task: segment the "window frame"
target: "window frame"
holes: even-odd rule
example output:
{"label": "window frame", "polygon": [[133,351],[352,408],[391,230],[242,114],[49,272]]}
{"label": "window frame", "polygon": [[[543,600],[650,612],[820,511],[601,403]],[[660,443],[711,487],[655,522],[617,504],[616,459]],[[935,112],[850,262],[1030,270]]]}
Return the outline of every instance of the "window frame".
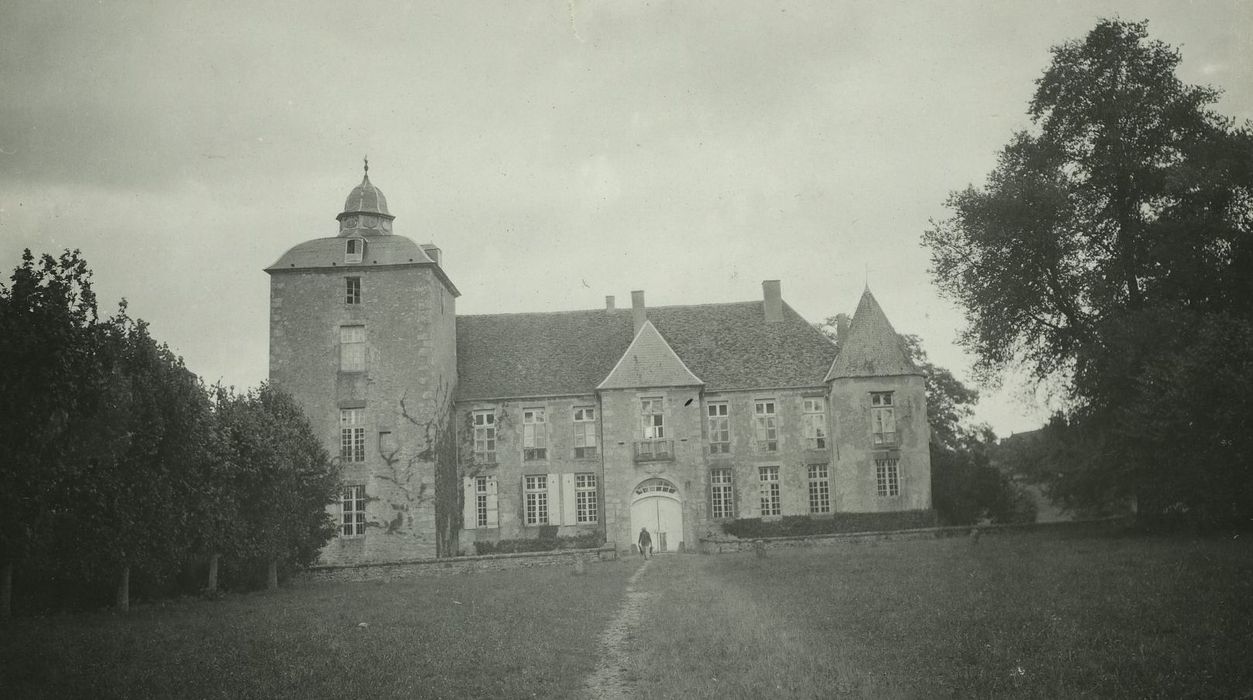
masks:
{"label": "window frame", "polygon": [[815,450],[826,449],[828,445],[828,441],[826,401],[825,397],[802,397],[803,429],[807,449]]}
{"label": "window frame", "polygon": [[782,515],[781,502],[781,493],[780,470],[779,466],[758,466],[760,510],[761,517],[778,517]]}
{"label": "window frame", "polygon": [[344,486],[341,492],[340,505],[341,506],[339,536],[344,539],[363,537],[366,531],[366,508],[367,498],[364,484],[350,484]]}
{"label": "window frame", "polygon": [[891,447],[899,444],[899,432],[896,425],[894,395],[893,391],[870,392],[871,410],[871,432],[872,444],[876,447]]}
{"label": "window frame", "polygon": [[[777,452],[779,448],[779,432],[778,407],[776,399],[754,399],[754,437],[758,451],[765,452]],[[768,411],[764,410],[768,407]]]}
{"label": "window frame", "polygon": [[345,305],[361,305],[361,276],[348,276],[344,278],[345,280]]}
{"label": "window frame", "polygon": [[598,524],[599,511],[598,504],[599,492],[597,474],[590,472],[575,473],[575,497],[576,505],[575,524],[581,525],[588,524]]}
{"label": "window frame", "polygon": [[886,457],[874,459],[875,467],[876,493],[879,498],[891,498],[900,496],[901,488],[901,483],[899,463],[899,458]]}
{"label": "window frame", "polygon": [[548,501],[549,487],[547,474],[523,475],[524,507],[524,526],[538,526],[549,525],[551,518],[551,505]]}
{"label": "window frame", "polygon": [[340,341],[339,346],[340,357],[339,372],[366,372],[367,345],[366,326],[362,324],[348,324],[339,326]]}
{"label": "window frame", "polygon": [[574,458],[579,459],[589,459],[596,458],[599,453],[596,430],[597,422],[595,406],[574,406],[572,413],[574,436],[573,440],[574,446]]}
{"label": "window frame", "polygon": [[823,463],[807,464],[809,514],[828,514],[832,513],[830,486],[830,469],[828,464]]}
{"label": "window frame", "polygon": [[365,408],[340,408],[340,462],[356,464],[364,463],[367,459],[365,444],[365,430],[366,418],[364,414]]}
{"label": "window frame", "polygon": [[365,244],[365,240],[363,237],[356,236],[346,238],[344,252],[344,263],[361,263],[363,259]]}
{"label": "window frame", "polygon": [[547,450],[548,446],[547,433],[546,408],[541,407],[523,408],[523,461],[543,461],[548,459]]}
{"label": "window frame", "polygon": [[714,468],[710,470],[710,518],[716,520],[731,519],[735,517],[734,482],[734,469],[727,467],[722,468]]}
{"label": "window frame", "polygon": [[496,448],[497,436],[495,411],[491,409],[476,409],[471,411],[472,449],[474,461],[489,464],[496,463]]}
{"label": "window frame", "polygon": [[640,397],[641,430],[642,440],[649,441],[665,439],[665,414],[664,397]]}
{"label": "window frame", "polygon": [[709,437],[709,454],[730,454],[732,442],[731,435],[731,422],[729,413],[730,401],[711,401],[706,404],[706,418]]}

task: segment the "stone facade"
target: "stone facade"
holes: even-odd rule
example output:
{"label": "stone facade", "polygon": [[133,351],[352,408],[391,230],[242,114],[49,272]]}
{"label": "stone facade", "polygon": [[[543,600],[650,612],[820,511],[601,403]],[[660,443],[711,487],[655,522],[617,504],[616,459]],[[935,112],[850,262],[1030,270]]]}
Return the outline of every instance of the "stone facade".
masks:
{"label": "stone facade", "polygon": [[643,525],[660,551],[690,550],[730,519],[928,510],[932,504],[924,382],[868,290],[836,347],[785,305],[778,281],[765,281],[761,302],[647,309],[643,292],[632,293],[632,308],[558,313],[456,317],[457,290],[445,273],[438,249],[394,235],[383,195],[367,179],[348,196],[337,236],[298,244],[271,267],[271,380],[304,405],[312,425],[343,466],[345,499],[329,508],[342,530],[320,555],[324,565],[356,565],[476,553],[476,542],[579,536],[629,551]]}

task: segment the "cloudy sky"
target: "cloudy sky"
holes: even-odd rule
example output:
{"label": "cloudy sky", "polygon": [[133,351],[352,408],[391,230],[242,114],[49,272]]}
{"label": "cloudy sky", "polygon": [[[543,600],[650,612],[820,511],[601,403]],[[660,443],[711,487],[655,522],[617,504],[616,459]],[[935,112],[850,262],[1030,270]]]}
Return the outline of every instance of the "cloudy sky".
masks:
{"label": "cloudy sky", "polygon": [[[110,2],[14,0],[0,4],[0,261],[6,279],[26,246],[40,252],[79,247],[90,262],[104,307],[122,298],[205,379],[251,387],[267,374],[268,279],[262,270],[298,241],[335,234],[335,218],[369,154],[372,180],[387,196],[398,234],[443,247],[446,269],[462,292],[458,312],[479,313],[593,308],[642,288],[650,305],[759,299],[762,279],[781,279],[786,301],[811,321],[853,308],[867,280],[899,331],[922,335],[933,360],[968,378],[970,358],[954,345],[962,314],[935,294],[919,239],[929,219],[944,217],[947,192],[982,181],[1013,132],[1026,126],[1025,106],[1054,44],[1083,36],[1101,16],[1149,20],[1153,35],[1183,50],[1182,78],[1226,89],[1219,110],[1238,119],[1253,118],[1253,1],[1139,2],[650,2],[535,0],[528,2]],[[985,394],[978,414],[1002,434],[1039,425],[1046,410],[1012,382]]]}

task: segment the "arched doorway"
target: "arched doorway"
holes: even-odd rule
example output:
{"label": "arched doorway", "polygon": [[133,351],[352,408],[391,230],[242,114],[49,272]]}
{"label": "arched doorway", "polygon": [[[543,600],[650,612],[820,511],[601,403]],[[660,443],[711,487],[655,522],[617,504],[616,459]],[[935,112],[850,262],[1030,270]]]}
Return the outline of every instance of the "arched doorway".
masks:
{"label": "arched doorway", "polygon": [[683,518],[681,501],[676,488],[672,483],[664,479],[652,478],[640,483],[634,491],[631,507],[632,531],[637,538],[641,528],[648,528],[655,552],[679,551],[683,543]]}

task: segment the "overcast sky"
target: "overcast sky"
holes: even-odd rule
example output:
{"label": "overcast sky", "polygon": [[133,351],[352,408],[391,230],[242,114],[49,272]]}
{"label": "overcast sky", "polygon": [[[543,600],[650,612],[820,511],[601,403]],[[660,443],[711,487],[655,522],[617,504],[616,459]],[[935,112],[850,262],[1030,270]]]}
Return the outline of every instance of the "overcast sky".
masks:
{"label": "overcast sky", "polygon": [[[1027,126],[1026,105],[1054,44],[1083,37],[1101,16],[1149,20],[1151,34],[1183,50],[1182,79],[1225,89],[1219,110],[1238,119],[1253,118],[1253,2],[780,2],[288,2],[47,2],[12,0],[0,4],[0,257],[5,281],[26,246],[40,252],[80,247],[94,271],[97,291],[106,311],[122,298],[205,379],[252,387],[267,375],[268,265],[297,242],[335,234],[335,221],[368,153],[372,180],[387,196],[397,234],[441,246],[462,314],[596,308],[609,293],[626,305],[632,289],[644,289],[650,306],[760,299],[762,279],[781,279],[784,299],[811,321],[854,308],[866,279],[898,331],[920,334],[933,360],[968,379],[971,358],[954,344],[963,316],[934,292],[920,238],[930,219],[944,217],[947,192],[982,182],[1011,133]],[[1047,412],[1013,384],[985,392],[978,415],[1003,434],[1039,426]]]}

